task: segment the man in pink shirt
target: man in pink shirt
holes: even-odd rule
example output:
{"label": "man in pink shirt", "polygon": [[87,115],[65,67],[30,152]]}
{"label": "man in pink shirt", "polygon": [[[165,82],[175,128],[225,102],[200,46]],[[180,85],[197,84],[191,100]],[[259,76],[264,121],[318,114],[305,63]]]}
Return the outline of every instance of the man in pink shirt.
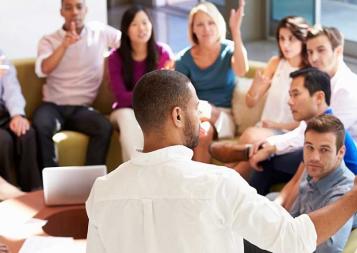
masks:
{"label": "man in pink shirt", "polygon": [[84,19],[87,13],[87,7],[84,0],[62,0],[60,13],[64,19],[64,26],[52,34],[44,36],[40,41],[38,48],[38,55],[36,63],[36,72],[39,77],[46,77],[46,83],[43,87],[43,102],[34,114],[33,123],[38,133],[38,141],[43,167],[54,166],[58,165],[52,136],[57,132],[63,129],[72,130],[84,133],[90,137],[87,153],[86,165],[104,164],[112,130],[110,122],[101,114],[90,107],[95,98],[103,76],[103,70],[104,54],[108,48],[118,48],[121,32],[111,27],[97,22],[84,24]]}

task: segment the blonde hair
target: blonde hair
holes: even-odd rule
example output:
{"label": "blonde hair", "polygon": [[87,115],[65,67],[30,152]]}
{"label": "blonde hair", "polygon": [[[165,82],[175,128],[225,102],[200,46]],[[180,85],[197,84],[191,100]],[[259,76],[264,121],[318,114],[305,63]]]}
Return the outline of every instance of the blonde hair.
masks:
{"label": "blonde hair", "polygon": [[223,41],[226,37],[226,25],[225,21],[223,17],[214,4],[213,4],[209,2],[202,2],[197,5],[190,11],[188,23],[188,36],[190,41],[192,45],[196,45],[198,44],[198,40],[196,36],[193,32],[193,26],[194,18],[195,14],[199,12],[200,11],[206,14],[212,18],[216,25],[218,30],[218,35],[219,41]]}

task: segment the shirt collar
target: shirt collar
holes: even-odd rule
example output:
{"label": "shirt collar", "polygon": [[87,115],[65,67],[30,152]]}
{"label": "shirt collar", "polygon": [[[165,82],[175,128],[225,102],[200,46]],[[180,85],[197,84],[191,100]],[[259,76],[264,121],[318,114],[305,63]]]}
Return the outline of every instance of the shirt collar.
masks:
{"label": "shirt collar", "polygon": [[344,173],[347,168],[344,163],[343,161],[342,161],[339,167],[338,166],[335,170],[325,177],[317,181],[318,182],[313,182],[311,177],[308,174],[307,179],[309,185],[315,188],[323,195],[327,193],[340,179],[340,178]]}
{"label": "shirt collar", "polygon": [[193,155],[193,151],[185,146],[181,145],[173,145],[175,146],[170,146],[150,152],[147,153],[139,152],[135,155],[131,161],[134,164],[142,165],[155,164],[163,163],[165,161],[174,159],[185,160],[191,160]]}

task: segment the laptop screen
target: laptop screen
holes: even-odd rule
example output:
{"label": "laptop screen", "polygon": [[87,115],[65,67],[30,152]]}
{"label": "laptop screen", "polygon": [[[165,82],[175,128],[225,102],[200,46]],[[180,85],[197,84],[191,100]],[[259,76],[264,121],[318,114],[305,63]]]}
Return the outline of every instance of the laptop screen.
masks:
{"label": "laptop screen", "polygon": [[96,165],[94,166],[76,166],[54,167],[50,167],[44,168],[42,172],[43,180],[43,185],[44,197],[46,205],[59,205],[82,204],[87,200],[93,184],[97,177],[100,177],[106,175],[107,169],[105,165]]}

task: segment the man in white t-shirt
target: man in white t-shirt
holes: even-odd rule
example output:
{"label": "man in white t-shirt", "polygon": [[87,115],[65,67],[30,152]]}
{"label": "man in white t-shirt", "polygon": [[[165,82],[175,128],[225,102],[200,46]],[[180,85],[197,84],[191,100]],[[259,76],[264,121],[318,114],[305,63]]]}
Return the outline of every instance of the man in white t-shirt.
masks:
{"label": "man in white t-shirt", "polygon": [[38,141],[43,167],[56,166],[58,165],[55,149],[52,137],[55,133],[63,129],[81,132],[90,137],[87,152],[86,165],[104,164],[112,130],[110,122],[102,115],[91,107],[96,96],[103,76],[104,56],[109,47],[118,48],[121,35],[120,31],[106,25],[96,22],[85,24],[84,21],[87,11],[85,0],[61,0],[61,14],[64,19],[64,26],[52,34],[44,36],[40,41],[38,48],[38,56],[36,62],[36,72],[39,77],[46,77],[46,83],[43,87],[43,102],[35,112],[33,118],[33,123],[38,133]]}
{"label": "man in white t-shirt", "polygon": [[192,161],[193,149],[197,144],[200,128],[199,112],[198,107],[199,101],[193,85],[187,77],[178,72],[166,70],[157,70],[144,75],[135,87],[133,99],[133,106],[136,117],[144,135],[144,147],[142,152],[107,175],[96,180],[86,205],[89,222],[87,241],[87,253],[142,252],[164,253],[206,252],[243,253],[243,238],[263,249],[278,253],[282,252],[297,253],[312,253],[317,245],[329,238],[357,211],[357,187],[329,206],[319,210],[293,218],[280,206],[257,194],[238,173],[229,168]]}

